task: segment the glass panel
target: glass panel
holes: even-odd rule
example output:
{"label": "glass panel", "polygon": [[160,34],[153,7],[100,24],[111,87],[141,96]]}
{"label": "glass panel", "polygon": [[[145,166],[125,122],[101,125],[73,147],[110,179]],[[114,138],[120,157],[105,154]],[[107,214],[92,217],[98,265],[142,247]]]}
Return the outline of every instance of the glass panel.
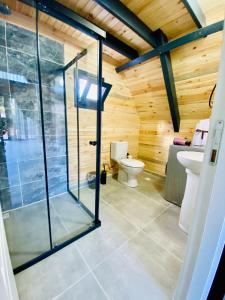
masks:
{"label": "glass panel", "polygon": [[[40,30],[39,38],[40,60],[42,92],[44,127],[46,147],[47,169],[48,187],[50,206],[50,217],[53,246],[63,241],[66,235],[66,231],[61,221],[60,214],[63,208],[65,211],[65,200],[63,204],[61,199],[67,191],[67,167],[66,144],[65,119],[64,90],[63,78],[64,56],[64,44],[55,40],[53,36],[47,36]],[[41,13],[39,21],[44,16]]]}
{"label": "glass panel", "polygon": [[84,79],[79,79],[79,98],[81,98],[82,97],[86,86],[88,81]]}
{"label": "glass panel", "polygon": [[[84,115],[79,115],[80,111],[75,107],[74,102],[78,92],[75,88],[75,74],[79,67],[79,61],[65,71],[65,90],[63,74],[64,66],[73,59],[81,51],[57,37],[57,33],[53,36],[47,36],[40,32],[39,40],[40,44],[42,91],[44,110],[44,121],[46,145],[48,180],[48,184],[50,199],[50,212],[53,246],[57,245],[74,237],[83,232],[93,225],[93,217],[89,215],[79,201],[79,183],[83,180],[79,176],[79,157],[80,159],[80,166],[85,158],[82,152],[84,148],[78,150],[79,144],[81,148],[84,142],[81,136],[86,135],[85,132],[80,133],[79,129],[83,121]],[[53,18],[51,18],[57,28],[66,28],[72,32],[76,33],[76,30]],[[80,86],[79,92],[81,96],[85,91],[87,82],[84,78],[80,78],[79,82],[76,86]],[[42,13],[41,15],[44,19],[46,15]],[[93,124],[95,131],[96,123]],[[64,91],[66,95],[64,99]],[[97,42],[91,41],[97,44]]]}
{"label": "glass panel", "polygon": [[91,84],[89,90],[87,94],[87,98],[91,100],[97,101],[98,97],[97,92],[98,91],[97,86],[96,84]]}
{"label": "glass panel", "polygon": [[[51,236],[53,247],[85,231],[94,225],[96,153],[94,143],[96,139],[96,110],[79,108],[76,102],[79,98],[88,93],[89,83],[83,78],[76,82],[75,78],[79,71],[88,72],[96,81],[97,75],[97,41],[85,36],[85,45],[88,49],[87,54],[65,72],[63,67],[77,55],[82,50],[70,40],[58,33],[59,28],[70,30],[70,35],[80,37],[81,33],[65,24],[43,13],[39,13],[39,35],[37,36],[36,28],[35,9],[22,3],[10,1],[4,1],[11,7],[11,13],[7,17],[7,21],[2,20],[0,15],[0,198],[7,238],[13,267],[16,268],[51,249]],[[26,18],[14,18],[13,11],[14,7],[21,15],[26,12]],[[39,45],[40,61],[37,54],[37,40]],[[49,18],[48,26],[42,25]]]}
{"label": "glass panel", "polygon": [[98,67],[97,63],[98,59],[98,42],[94,40],[89,47],[87,53],[84,57],[79,60],[78,65],[79,70],[86,72],[91,81],[92,81],[87,92],[86,98],[90,99],[87,104],[89,104],[84,108],[79,108],[79,127],[80,149],[80,200],[94,215],[95,211],[95,185],[96,163],[96,145],[89,143],[97,140],[96,135],[97,113],[96,107],[97,103],[97,85]]}
{"label": "glass panel", "polygon": [[[35,10],[25,5],[21,4],[29,14],[29,21],[24,23],[23,18],[19,19],[13,17],[13,5],[11,0],[8,4],[11,9],[11,14],[7,16],[7,21],[0,20],[0,198],[8,244],[13,267],[17,267],[40,255],[50,249],[46,196],[45,178],[43,154],[42,129],[41,123],[37,63],[37,51],[35,21]],[[4,15],[0,14],[0,18]]]}

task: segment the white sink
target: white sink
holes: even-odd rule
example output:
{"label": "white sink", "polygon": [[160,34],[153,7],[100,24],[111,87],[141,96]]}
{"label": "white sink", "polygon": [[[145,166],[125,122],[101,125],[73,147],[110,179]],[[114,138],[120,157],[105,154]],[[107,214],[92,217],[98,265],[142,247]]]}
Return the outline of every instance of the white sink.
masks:
{"label": "white sink", "polygon": [[199,181],[200,173],[202,164],[204,157],[204,152],[186,151],[182,151],[177,153],[177,158],[180,163],[186,168],[187,178],[185,191],[184,196],[181,207],[179,222],[180,228],[187,233],[188,233],[192,222],[195,211]]}
{"label": "white sink", "polygon": [[187,151],[182,151],[177,153],[177,157],[179,162],[187,169],[188,169],[197,174],[200,174],[201,166],[204,158],[204,154],[203,152]]}

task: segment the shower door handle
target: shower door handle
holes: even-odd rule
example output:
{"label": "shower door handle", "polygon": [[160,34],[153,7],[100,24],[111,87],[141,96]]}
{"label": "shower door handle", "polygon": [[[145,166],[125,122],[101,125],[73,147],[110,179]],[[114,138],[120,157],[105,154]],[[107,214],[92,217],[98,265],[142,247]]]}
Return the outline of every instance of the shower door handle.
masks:
{"label": "shower door handle", "polygon": [[93,146],[96,146],[97,145],[97,141],[89,141],[89,144]]}

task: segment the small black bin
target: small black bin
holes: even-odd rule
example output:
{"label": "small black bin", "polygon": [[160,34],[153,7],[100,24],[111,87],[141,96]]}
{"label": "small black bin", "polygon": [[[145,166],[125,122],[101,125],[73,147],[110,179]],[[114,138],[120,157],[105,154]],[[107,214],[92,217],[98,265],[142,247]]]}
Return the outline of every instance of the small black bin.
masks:
{"label": "small black bin", "polygon": [[89,188],[91,189],[95,189],[96,185],[96,172],[92,171],[93,172],[89,172],[87,175],[87,179]]}

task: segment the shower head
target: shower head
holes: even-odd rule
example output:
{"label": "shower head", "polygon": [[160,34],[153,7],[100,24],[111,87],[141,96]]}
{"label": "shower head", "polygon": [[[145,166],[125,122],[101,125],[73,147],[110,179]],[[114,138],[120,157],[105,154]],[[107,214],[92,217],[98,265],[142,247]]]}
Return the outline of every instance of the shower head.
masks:
{"label": "shower head", "polygon": [[1,13],[5,15],[10,15],[11,13],[11,8],[9,6],[2,2],[0,2],[0,13]]}

